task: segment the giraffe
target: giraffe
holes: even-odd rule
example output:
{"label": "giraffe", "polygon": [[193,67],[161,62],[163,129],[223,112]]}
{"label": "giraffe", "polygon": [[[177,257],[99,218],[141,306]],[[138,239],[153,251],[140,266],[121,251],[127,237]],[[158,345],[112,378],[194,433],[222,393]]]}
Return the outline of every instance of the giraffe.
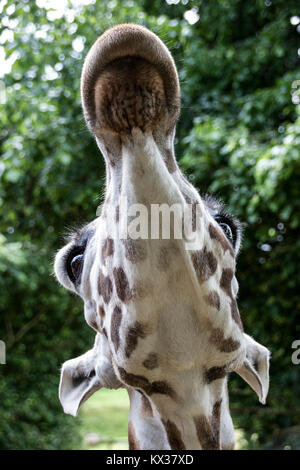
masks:
{"label": "giraffe", "polygon": [[[219,203],[212,198],[203,198],[182,173],[176,161],[174,151],[175,126],[180,112],[180,87],[175,63],[168,49],[156,35],[144,27],[136,24],[120,24],[105,31],[92,46],[84,62],[81,80],[81,92],[84,117],[104,158],[106,166],[106,189],[100,215],[92,222],[74,232],[55,258],[55,273],[60,284],[83,298],[85,320],[96,332],[94,347],[83,355],[65,362],[61,374],[59,397],[65,412],[76,416],[80,406],[99,388],[127,388],[130,400],[128,431],[130,449],[234,449],[234,432],[229,407],[227,380],[230,372],[237,372],[253,389],[265,404],[269,383],[269,351],[244,332],[237,304],[238,283],[235,274],[236,258],[242,237],[239,222],[224,211]],[[153,220],[152,207],[178,207],[190,222],[182,237],[177,236],[178,223],[174,213],[169,220],[169,234],[164,238],[163,229],[149,235]],[[138,228],[142,225],[147,228],[147,236],[141,236]],[[140,210],[138,221],[133,216]]]}

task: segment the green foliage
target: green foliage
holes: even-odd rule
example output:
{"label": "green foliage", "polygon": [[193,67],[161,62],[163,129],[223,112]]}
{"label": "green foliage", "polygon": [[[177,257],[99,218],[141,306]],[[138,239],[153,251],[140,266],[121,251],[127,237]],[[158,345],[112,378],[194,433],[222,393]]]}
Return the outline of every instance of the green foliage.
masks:
{"label": "green foliage", "polygon": [[[236,377],[232,377],[231,402],[236,424],[245,430],[250,446],[257,446],[277,429],[299,423],[298,385],[300,366],[291,364],[292,340],[299,338],[299,281],[300,127],[298,55],[300,25],[291,25],[290,18],[299,14],[298,2],[294,0],[255,1],[219,0],[214,2],[182,1],[172,5],[158,0],[95,2],[85,6],[75,6],[70,3],[63,16],[39,6],[43,1],[0,1],[1,20],[0,41],[5,48],[7,58],[16,58],[11,71],[4,76],[6,103],[0,103],[0,202],[1,224],[0,253],[0,338],[7,342],[7,364],[0,367],[0,448],[71,448],[79,444],[78,421],[62,414],[57,395],[60,363],[83,352],[92,344],[93,334],[83,320],[81,301],[59,288],[52,275],[52,263],[55,252],[62,243],[62,233],[71,226],[94,218],[104,180],[104,166],[92,137],[85,128],[80,105],[79,84],[83,58],[96,37],[110,25],[128,21],[143,23],[157,33],[170,48],[178,65],[182,89],[182,110],[177,132],[176,147],[181,166],[202,193],[210,191],[219,195],[246,224],[243,249],[238,261],[238,276],[240,283],[239,303],[246,331],[272,350],[271,387],[267,407],[258,406],[255,395]],[[191,26],[184,18],[184,13],[194,7],[201,18]]]}

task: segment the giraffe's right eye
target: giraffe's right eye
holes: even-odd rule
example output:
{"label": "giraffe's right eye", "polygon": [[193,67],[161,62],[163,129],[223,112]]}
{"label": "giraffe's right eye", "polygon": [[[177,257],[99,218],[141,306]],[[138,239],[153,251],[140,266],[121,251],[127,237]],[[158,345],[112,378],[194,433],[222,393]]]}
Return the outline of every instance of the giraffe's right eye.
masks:
{"label": "giraffe's right eye", "polygon": [[217,214],[214,218],[219,225],[222,229],[226,237],[232,245],[234,248],[236,243],[237,237],[237,228],[235,224],[233,219],[229,216],[227,215]]}
{"label": "giraffe's right eye", "polygon": [[84,259],[84,249],[82,248],[74,248],[69,254],[67,258],[66,265],[67,272],[70,279],[73,283],[77,282],[79,279],[82,271]]}

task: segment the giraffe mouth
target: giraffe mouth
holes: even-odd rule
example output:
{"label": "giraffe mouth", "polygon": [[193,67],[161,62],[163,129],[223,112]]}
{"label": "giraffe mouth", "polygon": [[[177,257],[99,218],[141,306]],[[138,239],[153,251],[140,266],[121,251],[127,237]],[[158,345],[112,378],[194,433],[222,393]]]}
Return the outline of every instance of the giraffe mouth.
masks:
{"label": "giraffe mouth", "polygon": [[171,55],[166,47],[157,36],[142,26],[131,24],[126,24],[113,27],[100,36],[87,55],[82,72],[81,85],[82,103],[85,118],[90,129],[95,133],[99,131],[108,130],[118,134],[130,134],[133,127],[137,127],[145,132],[153,130],[166,122],[170,128],[174,125],[179,113],[180,105],[180,92],[177,71]]}
{"label": "giraffe mouth", "polygon": [[128,56],[114,61],[109,64],[100,75],[96,83],[95,92],[95,105],[97,121],[102,128],[106,128],[120,134],[130,134],[133,127],[137,127],[144,131],[150,131],[157,126],[163,117],[166,110],[166,100],[163,82],[162,78],[154,66],[147,61],[138,57],[132,57]]}

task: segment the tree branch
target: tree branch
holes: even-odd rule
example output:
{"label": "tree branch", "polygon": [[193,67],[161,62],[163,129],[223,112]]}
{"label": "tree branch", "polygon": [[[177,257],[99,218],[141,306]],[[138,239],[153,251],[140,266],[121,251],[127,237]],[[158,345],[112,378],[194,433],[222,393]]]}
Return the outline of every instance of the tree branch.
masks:
{"label": "tree branch", "polygon": [[7,350],[11,348],[16,342],[20,341],[23,336],[31,329],[33,328],[40,319],[44,312],[45,311],[40,311],[39,313],[28,322],[19,329],[16,334],[14,334],[12,338],[11,336],[7,343]]}

